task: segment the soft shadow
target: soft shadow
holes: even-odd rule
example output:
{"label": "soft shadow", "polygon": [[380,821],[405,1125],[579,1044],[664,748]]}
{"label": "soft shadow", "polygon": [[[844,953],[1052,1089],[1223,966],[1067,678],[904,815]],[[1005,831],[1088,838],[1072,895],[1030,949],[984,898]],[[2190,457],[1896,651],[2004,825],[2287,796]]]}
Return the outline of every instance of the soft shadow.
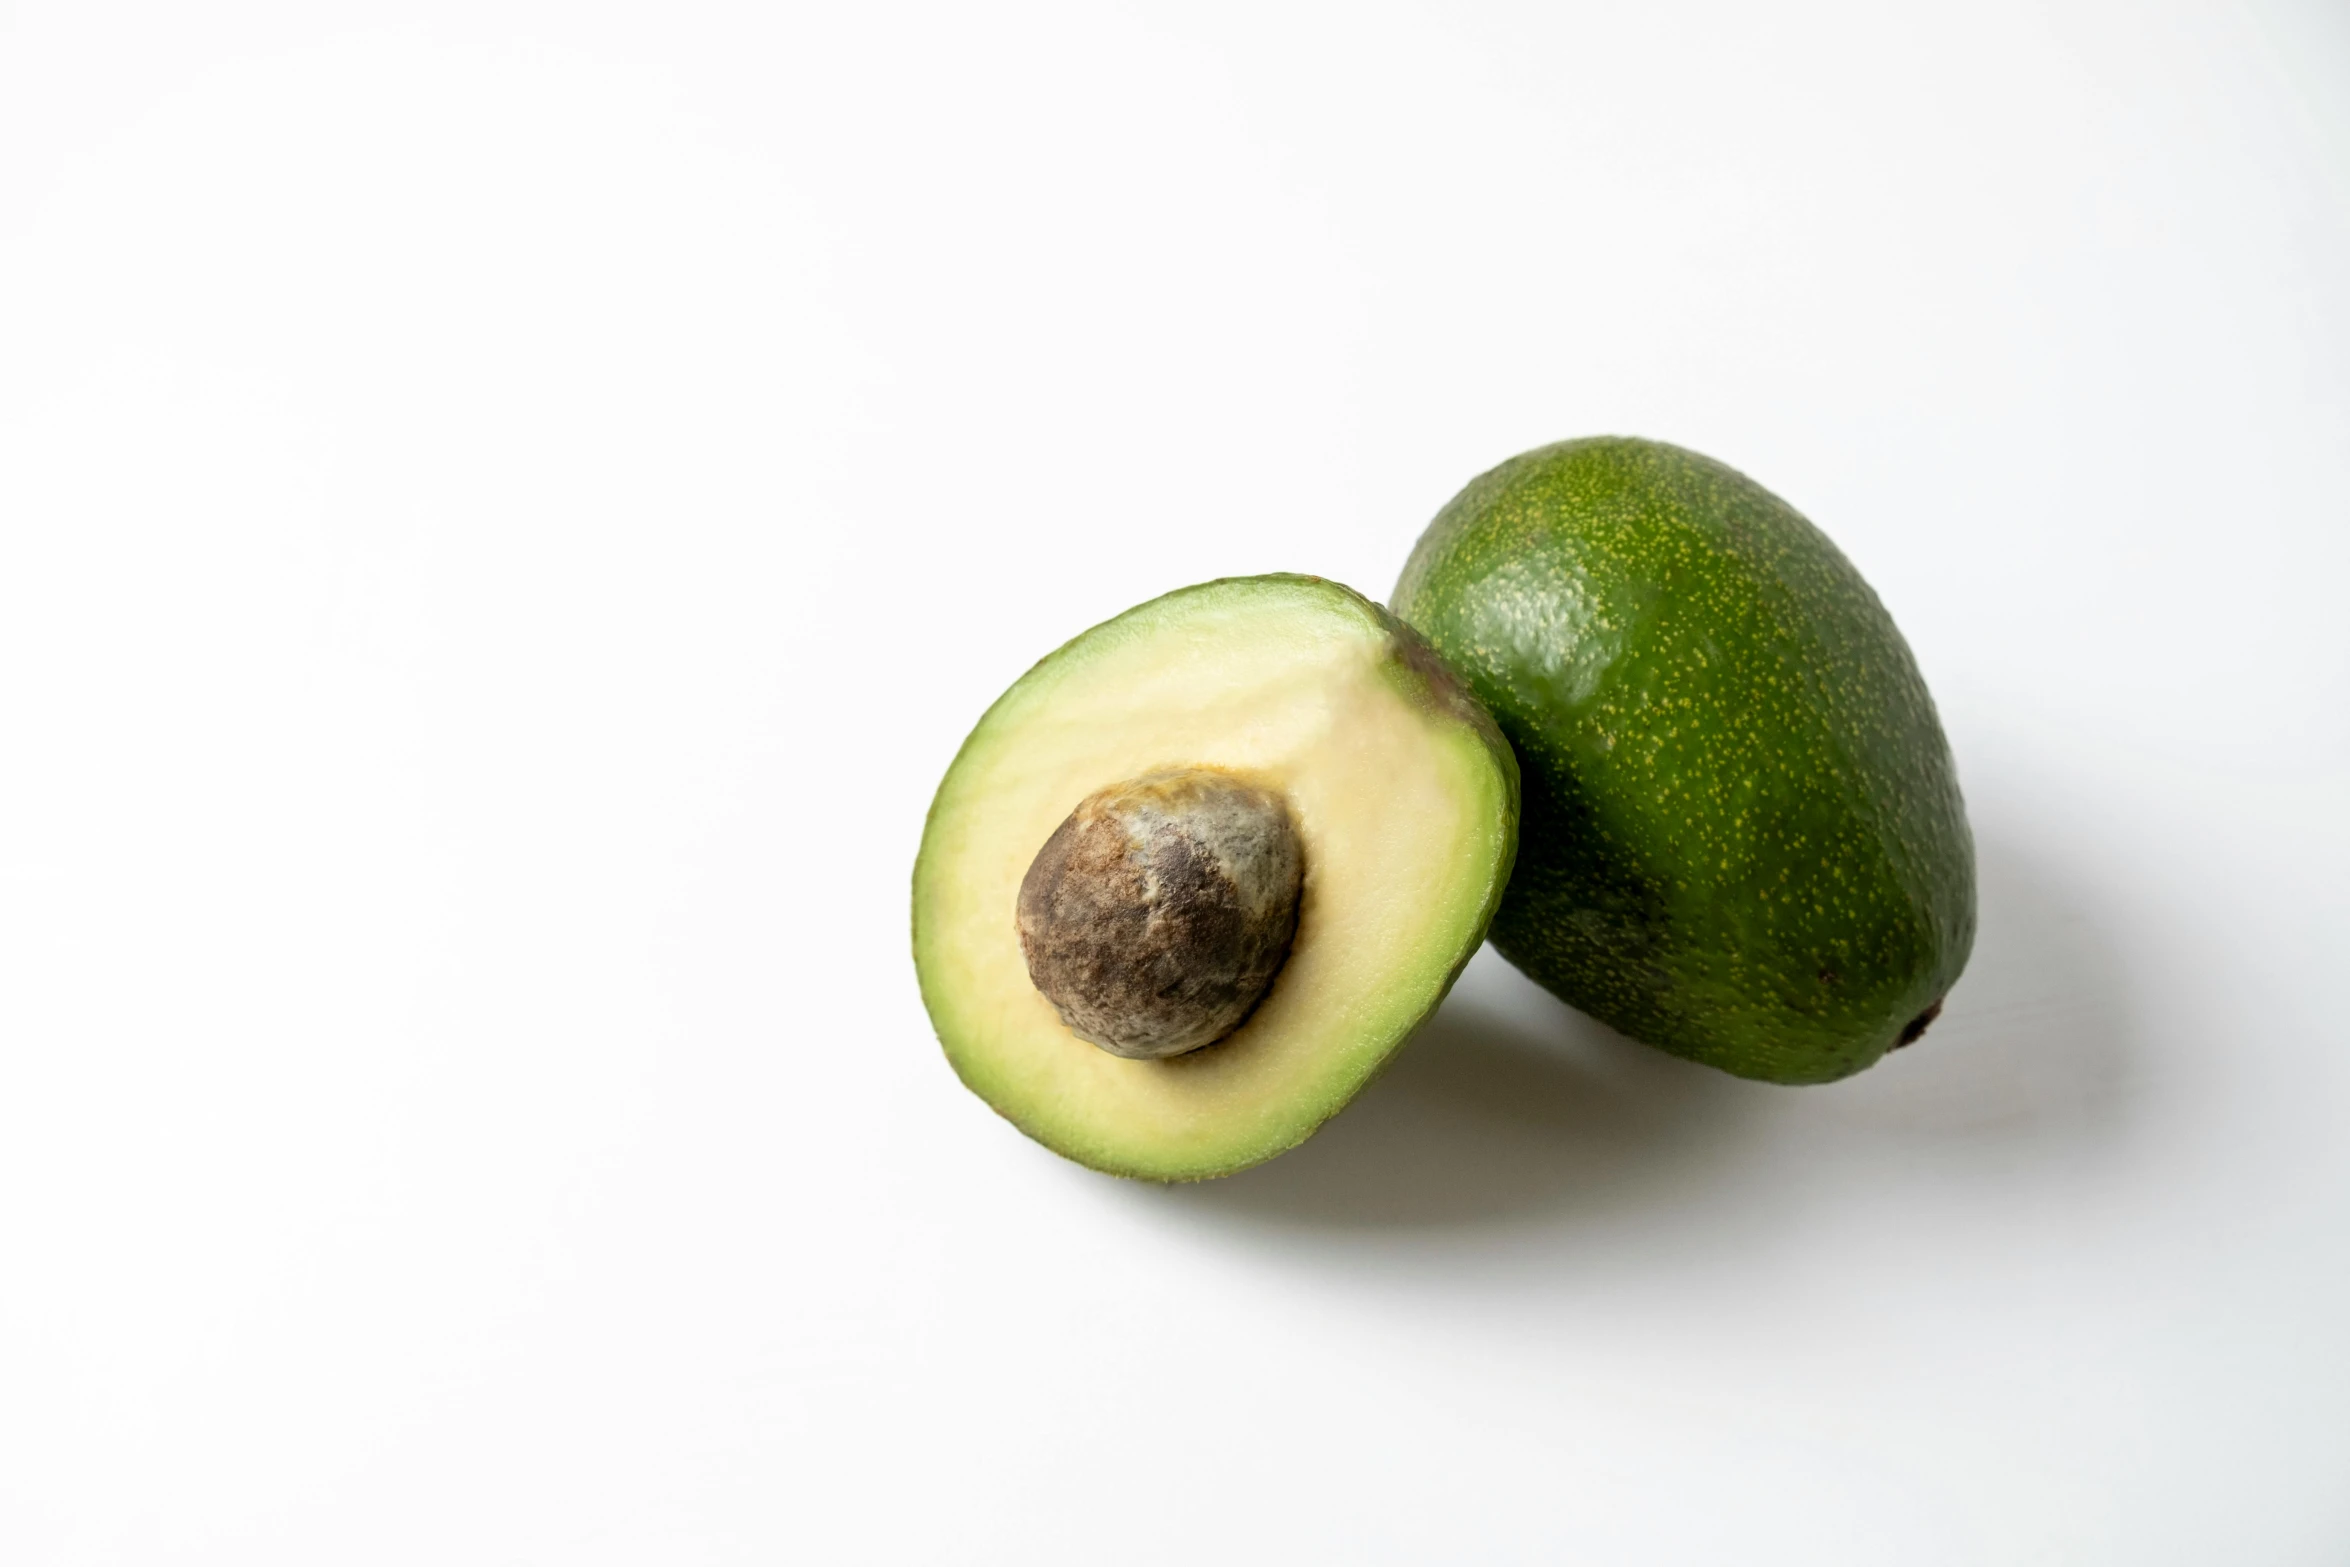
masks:
{"label": "soft shadow", "polygon": [[1487,949],[1389,1072],[1304,1147],[1229,1179],[1154,1193],[1195,1212],[1322,1229],[1429,1228],[1502,1220],[1597,1218],[1735,1198],[1742,1182],[1764,1170],[1836,1161],[1863,1179],[1870,1164],[2015,1162],[2020,1156],[2087,1152],[2122,1128],[2130,1096],[2129,1015],[2122,967],[2084,899],[2046,857],[1994,836],[1979,846],[1981,928],[1971,965],[1929,1034],[1863,1074],[1827,1088],[1785,1089],[1742,1081],[1634,1043],[1559,1003]]}
{"label": "soft shadow", "polygon": [[2083,887],[2064,875],[2059,859],[1993,835],[1979,843],[1980,934],[1968,970],[1951,993],[1943,1016],[1923,1039],[1823,1096],[1823,1111],[1839,1125],[1922,1146],[1962,1145],[2015,1152],[2089,1153],[2124,1131],[2135,1092],[2131,1010],[2125,966]]}
{"label": "soft shadow", "polygon": [[1663,1203],[1703,1182],[1736,1141],[1744,1113],[1764,1090],[1636,1044],[1559,1003],[1488,949],[1479,954],[1446,1002],[1386,1074],[1308,1144],[1254,1171],[1168,1194],[1190,1205],[1265,1219],[1349,1227],[1446,1225],[1564,1207]]}

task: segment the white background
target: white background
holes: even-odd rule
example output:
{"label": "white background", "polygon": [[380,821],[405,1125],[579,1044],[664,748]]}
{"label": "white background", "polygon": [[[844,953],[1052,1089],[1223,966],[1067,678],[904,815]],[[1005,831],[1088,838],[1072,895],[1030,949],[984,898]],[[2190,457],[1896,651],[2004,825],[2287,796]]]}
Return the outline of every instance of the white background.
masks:
{"label": "white background", "polygon": [[[2350,17],[2329,1],[2185,4],[904,7],[531,3],[137,6],[0,6],[0,1557],[11,1563],[2344,1563],[2350,1539]],[[906,884],[927,797],[970,722],[1030,660],[1139,598],[1217,574],[1314,570],[1384,596],[1421,525],[1469,476],[1531,444],[1596,431],[1667,437],[1745,468],[1836,536],[1904,624],[1944,710],[1981,844],[1983,937],[1928,1041],[1845,1085],[1795,1092],[1733,1081],[1609,1036],[1483,956],[1406,1061],[1311,1145],[1243,1178],[1173,1191],[1103,1180],[1030,1146],[957,1086],[930,1038],[906,952]]]}

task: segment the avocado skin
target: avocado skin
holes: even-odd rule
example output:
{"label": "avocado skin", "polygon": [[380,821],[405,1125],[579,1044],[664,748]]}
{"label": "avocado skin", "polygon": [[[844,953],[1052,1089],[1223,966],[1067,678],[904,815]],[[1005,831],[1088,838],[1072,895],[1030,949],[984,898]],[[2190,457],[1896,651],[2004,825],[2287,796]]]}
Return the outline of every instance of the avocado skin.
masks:
{"label": "avocado skin", "polygon": [[1976,925],[1973,846],[1949,748],[1911,653],[1876,595],[1831,541],[1784,502],[1726,465],[1662,442],[1600,436],[1526,452],[1474,480],[1425,530],[1402,574],[1392,604],[1464,676],[1519,754],[1523,789],[1519,855],[1490,934],[1503,956],[1569,1003],[1641,1041],[1742,1076],[1787,1084],[1828,1082],[1861,1070],[1920,1031],[1967,961]]}

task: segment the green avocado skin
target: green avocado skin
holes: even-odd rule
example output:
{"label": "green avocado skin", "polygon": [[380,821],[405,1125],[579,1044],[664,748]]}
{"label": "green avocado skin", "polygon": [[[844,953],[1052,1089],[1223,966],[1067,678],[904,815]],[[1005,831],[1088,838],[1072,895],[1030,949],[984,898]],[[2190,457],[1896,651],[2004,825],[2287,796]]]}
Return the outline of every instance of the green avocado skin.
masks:
{"label": "green avocado skin", "polygon": [[1519,856],[1490,933],[1497,950],[1560,998],[1637,1039],[1742,1076],[1793,1085],[1841,1079],[1916,1036],[1964,967],[1975,932],[1974,854],[1949,748],[1911,653],[1877,596],[1828,538],[1777,497],[1724,464],[1661,442],[1605,436],[1541,447],[1481,475],[1439,513],[1418,542],[1394,593],[1393,610],[1428,639],[1482,698],[1519,754],[1524,788]]}

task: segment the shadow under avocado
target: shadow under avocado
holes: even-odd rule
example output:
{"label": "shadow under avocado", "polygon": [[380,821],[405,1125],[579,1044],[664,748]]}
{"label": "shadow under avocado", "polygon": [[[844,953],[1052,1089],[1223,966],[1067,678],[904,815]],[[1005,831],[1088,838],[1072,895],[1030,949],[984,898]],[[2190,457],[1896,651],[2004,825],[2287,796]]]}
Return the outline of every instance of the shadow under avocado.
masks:
{"label": "shadow under avocado", "polygon": [[2125,1133],[2136,1091],[2130,996],[2124,964],[2084,885],[2065,877],[2053,856],[2028,851],[2010,837],[1993,836],[1979,844],[1980,933],[1968,970],[1952,991],[1942,1016],[1923,1039],[1832,1090],[1822,1103],[1823,1118],[1930,1153],[2083,1156]]}
{"label": "shadow under avocado", "polygon": [[1452,994],[1385,1075],[1307,1144],[1265,1165],[1221,1181],[1169,1191],[1179,1201],[1261,1218],[1340,1226],[1419,1226],[1471,1222],[1535,1210],[1668,1201],[1672,1191],[1703,1183],[1705,1168],[1733,1144],[1757,1087],[1636,1044],[1561,1004],[1488,949],[1479,953]]}
{"label": "shadow under avocado", "polygon": [[1979,846],[1981,930],[1969,968],[1926,1037],[1843,1083],[1795,1090],[1740,1080],[1639,1045],[1556,1001],[1488,949],[1479,953],[1449,998],[1385,1075],[1303,1147],[1228,1179],[1152,1193],[1200,1214],[1319,1229],[1408,1229],[1496,1223],[1600,1221],[1732,1198],[1747,1172],[1820,1158],[1882,1163],[2012,1161],[2036,1151],[2083,1151],[2120,1129],[2129,1096],[2128,1013],[2121,968],[2084,900],[2041,858],[1995,836]]}

